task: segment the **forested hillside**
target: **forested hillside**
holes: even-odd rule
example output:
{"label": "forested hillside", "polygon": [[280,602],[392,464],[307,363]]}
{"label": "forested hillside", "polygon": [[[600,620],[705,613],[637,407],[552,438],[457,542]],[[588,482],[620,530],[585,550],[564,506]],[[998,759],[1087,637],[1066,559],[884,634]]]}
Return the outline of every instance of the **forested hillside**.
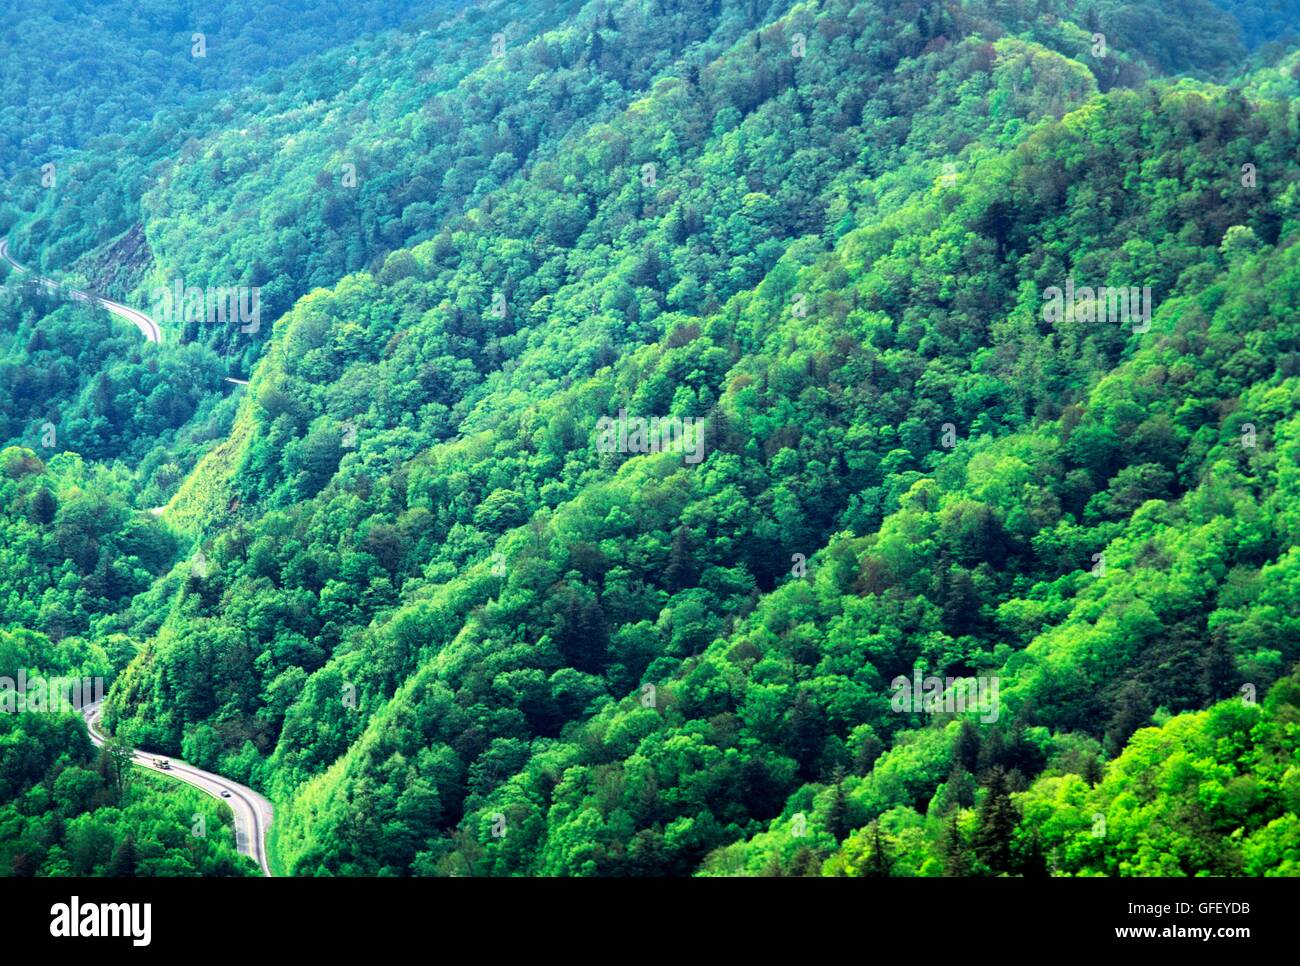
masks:
{"label": "forested hillside", "polygon": [[1242,40],[1252,47],[1265,42],[1285,42],[1293,47],[1300,34],[1300,4],[1295,0],[1214,0],[1215,5],[1231,15],[1239,23]]}
{"label": "forested hillside", "polygon": [[431,1],[399,4],[370,0],[352,3],[345,18],[317,4],[295,0],[266,4],[250,0],[213,4],[197,0],[109,0],[89,7],[67,0],[8,0],[0,6],[0,56],[6,65],[0,98],[0,176],[19,176],[23,169],[56,164],[73,149],[99,135],[121,135],[153,117],[158,108],[182,103],[197,94],[242,86],[272,68],[285,68],[309,55],[369,33],[416,21],[452,6]]}
{"label": "forested hillside", "polygon": [[[259,289],[263,326],[169,319],[156,346],[105,314],[16,287],[0,304],[0,496],[0,631],[22,635],[10,662],[99,667],[112,682],[104,722],[121,737],[260,789],[273,801],[272,868],[291,875],[1294,875],[1300,872],[1300,245],[1300,61],[1286,4],[1080,0],[819,0],[430,3],[425,21],[371,37],[323,24],[295,70],[260,69],[76,150],[56,191],[20,173],[0,218],[24,260],[146,307],[170,283]],[[94,810],[119,790],[91,788],[95,765],[75,721],[30,732],[48,755],[10,783],[22,817],[0,815],[0,872],[117,874],[146,835]],[[30,855],[12,844],[47,802],[95,829]],[[239,860],[216,846],[170,857],[176,873],[240,873]],[[638,441],[628,419],[698,428],[697,448]],[[163,806],[139,789],[136,827],[147,828]]]}

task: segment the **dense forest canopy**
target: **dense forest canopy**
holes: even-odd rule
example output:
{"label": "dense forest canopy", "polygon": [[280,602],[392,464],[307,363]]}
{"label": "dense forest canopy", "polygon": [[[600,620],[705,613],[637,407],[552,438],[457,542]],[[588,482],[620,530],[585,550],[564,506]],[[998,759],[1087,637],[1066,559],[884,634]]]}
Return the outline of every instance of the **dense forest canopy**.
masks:
{"label": "dense forest canopy", "polygon": [[[22,263],[160,315],[161,345],[99,309],[5,277],[0,322],[0,672],[93,673],[110,682],[104,722],[118,737],[260,789],[274,804],[271,867],[291,875],[1294,875],[1300,873],[1300,296],[1300,13],[1291,2],[1063,0],[763,0],[428,3],[399,18],[390,4],[364,4],[344,21],[284,5],[227,21],[255,54],[217,85],[168,68],[176,26],[208,8],[132,15],[131,47],[149,52],[113,85],[151,105],[112,120],[3,92],[0,110],[22,113],[0,223]],[[181,833],[198,800],[168,801],[154,776],[125,785],[73,715],[0,716],[0,872],[14,874],[248,874],[215,810],[206,840]],[[261,325],[172,311],[172,288],[258,292]],[[58,145],[57,180],[44,185],[38,162]],[[289,16],[302,39],[258,25]],[[71,98],[56,72],[39,80]]]}
{"label": "dense forest canopy", "polygon": [[150,120],[160,108],[182,104],[200,94],[242,87],[273,71],[282,71],[312,55],[398,25],[414,25],[459,6],[434,0],[397,4],[381,0],[353,0],[345,17],[321,4],[297,0],[267,3],[244,0],[216,4],[201,0],[107,0],[88,5],[64,0],[10,0],[1,6],[0,58],[7,64],[0,95],[0,175],[11,178],[26,167],[55,162],[98,136],[121,135]]}

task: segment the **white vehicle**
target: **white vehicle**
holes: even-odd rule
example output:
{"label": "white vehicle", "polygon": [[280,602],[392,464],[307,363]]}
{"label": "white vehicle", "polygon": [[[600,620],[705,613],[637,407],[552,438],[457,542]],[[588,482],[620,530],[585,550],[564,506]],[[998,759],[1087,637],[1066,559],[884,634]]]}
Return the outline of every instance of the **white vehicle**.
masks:
{"label": "white vehicle", "polygon": [[168,759],[162,758],[156,758],[154,761],[154,765],[158,768],[164,770],[171,770],[171,765]]}

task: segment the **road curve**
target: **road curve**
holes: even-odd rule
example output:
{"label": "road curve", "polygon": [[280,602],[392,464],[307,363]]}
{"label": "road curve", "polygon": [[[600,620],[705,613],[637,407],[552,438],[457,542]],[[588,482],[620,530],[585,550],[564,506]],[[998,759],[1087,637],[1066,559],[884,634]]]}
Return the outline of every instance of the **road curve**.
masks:
{"label": "road curve", "polygon": [[[149,342],[158,343],[162,341],[161,329],[149,316],[140,311],[110,300],[75,289],[66,289],[71,298],[85,302],[95,302],[111,313],[131,322],[145,337]],[[3,237],[0,241],[0,260],[8,265],[20,274],[29,274],[31,270],[14,259],[10,253],[8,239]],[[59,283],[46,277],[35,275],[34,279],[48,289],[53,290],[60,288]],[[249,381],[231,377],[224,377],[224,381],[237,385],[248,385]]]}
{"label": "road curve", "polygon": [[[266,877],[271,875],[266,852],[266,835],[273,818],[273,807],[266,798],[249,788],[212,773],[204,771],[175,758],[166,757],[171,767],[163,770],[154,764],[156,756],[133,748],[132,753],[133,762],[139,766],[184,781],[230,805],[234,817],[237,849],[240,853],[255,859]],[[101,701],[84,706],[82,710],[92,742],[97,746],[103,746],[108,739],[100,729]],[[229,792],[229,797],[222,796],[223,791]]]}
{"label": "road curve", "polygon": [[[107,299],[76,289],[65,289],[71,297],[80,301],[98,304],[112,314],[122,318],[134,325],[150,343],[160,343],[162,338],[161,329],[151,318],[142,312]],[[14,259],[10,254],[8,238],[0,239],[0,259],[20,274],[30,274],[31,270]],[[32,273],[35,280],[49,290],[60,289],[59,283],[49,278]]]}

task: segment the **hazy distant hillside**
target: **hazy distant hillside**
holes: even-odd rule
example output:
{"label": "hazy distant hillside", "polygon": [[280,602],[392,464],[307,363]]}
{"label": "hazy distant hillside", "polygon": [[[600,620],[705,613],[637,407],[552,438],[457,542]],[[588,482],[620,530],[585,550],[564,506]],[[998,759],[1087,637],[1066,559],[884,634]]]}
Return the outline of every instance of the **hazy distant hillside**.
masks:
{"label": "hazy distant hillside", "polygon": [[246,0],[217,4],[196,0],[143,0],[82,3],[41,0],[6,0],[0,7],[0,58],[6,64],[0,97],[0,175],[37,182],[37,169],[67,157],[70,150],[98,135],[120,133],[197,94],[243,86],[267,70],[285,68],[303,58],[367,34],[410,23],[463,6],[458,0],[427,0],[404,4],[367,0],[349,4],[346,17],[322,4],[291,0],[268,4]]}

